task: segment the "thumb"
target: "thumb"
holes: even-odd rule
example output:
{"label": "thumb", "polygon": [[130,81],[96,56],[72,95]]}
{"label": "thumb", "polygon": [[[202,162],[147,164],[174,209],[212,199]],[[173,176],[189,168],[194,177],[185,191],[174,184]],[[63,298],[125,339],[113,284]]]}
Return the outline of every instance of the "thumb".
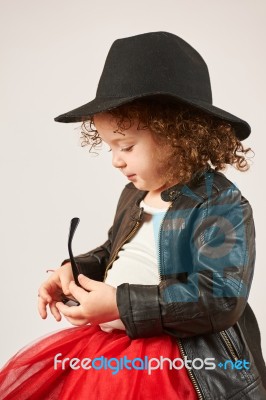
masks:
{"label": "thumb", "polygon": [[87,290],[90,291],[96,290],[99,289],[105,283],[97,281],[89,278],[82,274],[79,274],[78,276],[78,280],[82,287]]}
{"label": "thumb", "polygon": [[69,289],[70,295],[71,295],[77,300],[81,303],[83,301],[84,295],[86,292],[83,287],[76,285],[75,281],[71,281],[69,285]]}

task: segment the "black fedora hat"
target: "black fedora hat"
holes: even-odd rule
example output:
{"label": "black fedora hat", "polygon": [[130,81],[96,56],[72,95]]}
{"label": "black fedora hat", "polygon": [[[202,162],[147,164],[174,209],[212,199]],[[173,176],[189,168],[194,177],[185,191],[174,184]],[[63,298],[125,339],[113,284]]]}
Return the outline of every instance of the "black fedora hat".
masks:
{"label": "black fedora hat", "polygon": [[249,124],[243,120],[217,107],[212,104],[212,94],[208,68],[202,57],[192,46],[176,35],[166,32],[151,32],[117,40],[113,43],[109,51],[98,86],[95,99],[82,106],[56,117],[55,122],[76,122],[83,121],[98,113],[103,112],[144,97],[163,96],[195,107],[211,115],[229,122],[235,129],[237,137],[241,140],[247,139],[251,130]]}

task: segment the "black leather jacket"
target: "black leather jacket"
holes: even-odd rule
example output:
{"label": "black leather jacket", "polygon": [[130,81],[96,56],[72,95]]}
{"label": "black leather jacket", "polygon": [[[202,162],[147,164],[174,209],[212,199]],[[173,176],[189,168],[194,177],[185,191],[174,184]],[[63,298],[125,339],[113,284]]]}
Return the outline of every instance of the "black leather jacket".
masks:
{"label": "black leather jacket", "polygon": [[[210,169],[204,173],[196,175],[188,185],[176,185],[161,194],[163,200],[172,202],[164,218],[160,229],[159,246],[159,263],[160,285],[138,285],[125,283],[117,287],[117,302],[121,319],[125,325],[128,336],[132,338],[148,337],[166,333],[175,337],[182,355],[189,360],[212,358],[217,366],[212,370],[192,368],[188,372],[200,399],[256,399],[266,399],[266,370],[260,347],[260,334],[255,317],[247,301],[253,274],[255,255],[255,233],[251,207],[237,187],[222,174]],[[82,272],[93,279],[104,280],[107,273],[123,244],[130,240],[141,224],[143,210],[139,206],[140,201],[144,198],[147,192],[137,190],[131,182],[124,189],[119,200],[113,226],[109,231],[107,240],[102,246],[75,258]]]}

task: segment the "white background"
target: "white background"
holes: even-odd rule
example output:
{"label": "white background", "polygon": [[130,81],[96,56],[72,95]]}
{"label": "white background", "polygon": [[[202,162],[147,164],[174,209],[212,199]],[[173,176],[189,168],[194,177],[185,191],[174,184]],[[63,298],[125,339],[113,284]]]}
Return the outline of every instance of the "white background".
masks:
{"label": "white background", "polygon": [[208,64],[212,81],[214,104],[248,121],[252,127],[252,136],[244,143],[253,148],[256,154],[250,172],[246,173],[228,171],[228,176],[238,185],[253,207],[257,233],[257,262],[250,300],[261,327],[263,348],[266,355],[266,330],[265,307],[266,296],[265,247],[265,188],[264,184],[265,156],[265,70],[265,34],[266,30],[265,17],[266,6],[264,0],[201,0],[128,1],[38,0],[0,0],[0,37],[1,45],[0,104],[1,144],[0,148],[1,198],[1,339],[0,366],[20,348],[40,336],[69,325],[66,321],[57,324],[51,316],[43,322],[37,312],[37,289],[46,276],[45,269],[58,267],[67,254],[67,240],[70,219],[77,215],[81,220],[73,245],[75,255],[87,251],[103,242],[113,217],[117,199],[125,183],[124,178],[111,167],[111,157],[105,149],[98,157],[91,157],[86,149],[80,147],[78,125],[54,123],[53,118],[93,99],[107,52],[115,39],[151,31],[165,30],[181,36],[199,51]]}

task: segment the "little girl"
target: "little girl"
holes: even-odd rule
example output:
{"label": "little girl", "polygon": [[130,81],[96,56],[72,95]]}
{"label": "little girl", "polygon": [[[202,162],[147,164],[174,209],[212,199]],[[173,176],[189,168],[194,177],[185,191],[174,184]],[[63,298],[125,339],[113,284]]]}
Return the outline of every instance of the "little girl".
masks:
{"label": "little girl", "polygon": [[[250,127],[246,122],[212,105],[211,88],[207,66],[199,54],[187,43],[175,35],[165,32],[153,32],[115,41],[108,54],[95,99],[87,104],[56,118],[60,122],[82,121],[82,140],[95,152],[103,141],[111,148],[113,166],[121,171],[129,182],[125,187],[119,200],[113,225],[104,244],[89,252],[74,258],[80,274],[75,284],[70,261],[66,260],[39,288],[39,311],[42,318],[47,318],[47,305],[58,322],[62,314],[75,326],[52,334],[23,349],[6,364],[0,375],[0,399],[134,399],[232,399],[266,399],[266,370],[260,347],[260,333],[255,317],[247,301],[252,280],[255,257],[255,235],[251,207],[238,188],[220,172],[228,163],[242,172],[248,168],[246,154],[251,149],[245,149],[241,143],[250,133]],[[70,307],[62,302],[62,295],[75,298],[80,305]]]}

